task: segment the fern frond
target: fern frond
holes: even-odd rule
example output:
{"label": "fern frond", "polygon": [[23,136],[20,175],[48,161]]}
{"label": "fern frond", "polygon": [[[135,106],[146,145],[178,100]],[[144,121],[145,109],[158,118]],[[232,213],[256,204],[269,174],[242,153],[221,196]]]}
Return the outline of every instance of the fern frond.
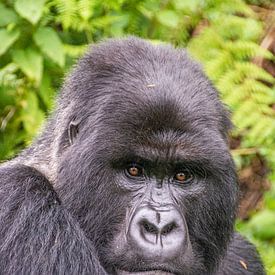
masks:
{"label": "fern frond", "polygon": [[240,41],[227,41],[225,44],[225,49],[233,54],[236,59],[241,60],[250,60],[255,57],[258,56],[263,57],[266,59],[272,59],[273,57],[272,53],[267,50],[262,48],[257,44],[254,42],[242,40],[238,40]]}
{"label": "fern frond", "polygon": [[75,58],[80,56],[84,54],[84,53],[87,49],[87,45],[75,45],[63,44],[64,50],[65,53],[69,56]]}
{"label": "fern frond", "polygon": [[234,60],[231,55],[230,52],[226,51],[220,51],[216,58],[206,62],[205,65],[206,72],[214,82],[221,78],[230,68],[232,68]]}
{"label": "fern frond", "polygon": [[53,0],[53,4],[56,8],[58,13],[56,17],[56,22],[59,22],[65,30],[69,29],[74,23],[77,17],[77,1],[75,0],[65,0],[67,1],[61,0]]}
{"label": "fern frond", "polygon": [[236,62],[235,65],[235,69],[237,70],[246,77],[252,78],[268,82],[272,84],[275,82],[275,81],[272,75],[271,75],[267,72],[261,68],[256,65],[252,63],[246,62]]}
{"label": "fern frond", "polygon": [[94,7],[96,3],[95,1],[87,0],[78,0],[78,4],[77,8],[78,12],[81,17],[82,18],[86,21],[88,21],[92,16],[94,12]]}

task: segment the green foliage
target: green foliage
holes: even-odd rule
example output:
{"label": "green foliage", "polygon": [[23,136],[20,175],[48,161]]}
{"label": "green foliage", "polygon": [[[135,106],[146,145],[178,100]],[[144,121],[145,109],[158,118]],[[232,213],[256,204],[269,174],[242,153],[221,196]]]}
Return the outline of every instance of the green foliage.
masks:
{"label": "green foliage", "polygon": [[[263,34],[263,24],[243,0],[169,0],[165,1],[149,0],[31,0],[2,0],[0,6],[0,159],[10,158],[29,143],[37,133],[44,119],[52,109],[55,93],[59,88],[64,75],[78,57],[84,53],[88,44],[106,37],[118,37],[129,34],[140,36],[156,42],[166,41],[178,46],[186,46],[195,58],[201,61],[207,74],[220,92],[222,98],[232,111],[234,124],[237,125],[232,135],[241,138],[241,145],[233,154],[239,168],[249,164],[250,160],[256,152],[265,158],[270,169],[270,178],[273,183],[272,190],[266,194],[263,211],[256,213],[248,223],[238,222],[237,228],[256,243],[267,266],[269,274],[275,274],[275,251],[274,221],[275,207],[275,111],[274,107],[275,99],[274,78],[254,63],[257,57],[275,60],[273,55],[259,46],[260,39]],[[270,2],[254,0],[250,3],[263,3]]]}
{"label": "green foliage", "polygon": [[0,48],[0,55],[3,55],[14,42],[18,39],[19,35],[19,31],[17,30],[13,30],[11,31],[7,29],[1,29],[0,32],[0,38],[2,42]]}
{"label": "green foliage", "polygon": [[42,14],[45,1],[46,0],[16,0],[14,6],[14,7],[16,11],[21,17],[26,19],[34,25],[38,22]]}
{"label": "green foliage", "polygon": [[41,54],[35,50],[31,48],[28,48],[24,50],[14,50],[12,53],[12,59],[14,63],[18,65],[18,66],[22,71],[28,77],[30,81],[32,81],[37,85],[39,85],[41,79],[43,67]]}
{"label": "green foliage", "polygon": [[[249,222],[245,224],[244,230],[245,230],[254,237],[261,240],[271,240],[275,238],[275,230],[274,232],[275,224],[275,212],[267,209],[258,214],[258,215],[253,216],[249,221]],[[242,229],[241,225],[239,225],[241,229]]]}
{"label": "green foliage", "polygon": [[[16,13],[11,9],[6,8],[6,6],[4,4],[0,3],[0,27],[7,26],[7,25],[17,23],[18,17]],[[2,41],[4,41],[3,39]]]}
{"label": "green foliage", "polygon": [[65,56],[61,40],[60,39],[56,32],[51,28],[47,27],[42,27],[44,28],[40,28],[34,33],[33,38],[35,42],[42,52],[47,56],[54,62],[58,64],[60,67],[64,67],[65,61]]}
{"label": "green foliage", "polygon": [[[272,106],[275,100],[274,78],[265,71],[253,63],[253,58],[259,57],[263,57],[267,59],[274,59],[271,53],[265,50],[258,45],[256,39],[261,32],[261,26],[260,22],[253,18],[242,17],[235,15],[240,9],[236,5],[236,10],[232,9],[233,14],[225,14],[221,13],[212,18],[208,18],[208,22],[211,22],[211,27],[203,29],[201,33],[190,42],[188,46],[193,55],[197,58],[204,64],[206,72],[220,92],[223,99],[230,107],[233,113],[233,121],[237,127],[234,134],[242,137],[242,148],[249,148],[253,146],[270,161],[270,167],[274,166],[275,162],[274,154],[275,142],[275,112]],[[244,14],[250,14],[252,11],[243,8]]]}

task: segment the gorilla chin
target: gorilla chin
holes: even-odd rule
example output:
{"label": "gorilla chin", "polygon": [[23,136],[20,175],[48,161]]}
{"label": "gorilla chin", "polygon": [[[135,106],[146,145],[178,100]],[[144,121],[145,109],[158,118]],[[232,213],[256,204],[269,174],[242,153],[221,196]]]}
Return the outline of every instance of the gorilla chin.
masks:
{"label": "gorilla chin", "polygon": [[236,172],[228,147],[228,133],[231,128],[228,112],[221,102],[214,87],[204,74],[199,64],[193,61],[183,49],[176,49],[168,45],[154,45],[142,39],[130,37],[122,39],[111,39],[92,46],[67,78],[57,99],[56,107],[39,137],[17,157],[0,166],[0,274],[65,274],[170,275],[193,275],[266,274],[255,247],[234,231],[235,215],[238,203],[238,189]]}

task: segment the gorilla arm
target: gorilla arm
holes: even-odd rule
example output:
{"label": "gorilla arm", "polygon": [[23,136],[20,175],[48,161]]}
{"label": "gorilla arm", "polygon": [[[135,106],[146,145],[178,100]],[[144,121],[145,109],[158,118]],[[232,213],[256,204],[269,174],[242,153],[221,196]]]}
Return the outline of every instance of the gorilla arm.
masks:
{"label": "gorilla arm", "polygon": [[7,274],[107,274],[99,263],[94,249],[91,243],[86,237],[76,221],[72,217],[63,207],[58,198],[49,181],[39,172],[33,168],[21,165],[0,167],[0,274]]}

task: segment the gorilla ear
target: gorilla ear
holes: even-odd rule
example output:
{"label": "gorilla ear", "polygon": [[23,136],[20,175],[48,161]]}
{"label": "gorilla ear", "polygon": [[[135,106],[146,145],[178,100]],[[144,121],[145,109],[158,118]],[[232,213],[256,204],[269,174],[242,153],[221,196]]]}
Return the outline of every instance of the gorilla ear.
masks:
{"label": "gorilla ear", "polygon": [[75,121],[71,121],[68,128],[68,136],[70,145],[72,145],[74,142],[79,132],[79,123]]}

